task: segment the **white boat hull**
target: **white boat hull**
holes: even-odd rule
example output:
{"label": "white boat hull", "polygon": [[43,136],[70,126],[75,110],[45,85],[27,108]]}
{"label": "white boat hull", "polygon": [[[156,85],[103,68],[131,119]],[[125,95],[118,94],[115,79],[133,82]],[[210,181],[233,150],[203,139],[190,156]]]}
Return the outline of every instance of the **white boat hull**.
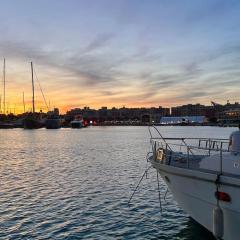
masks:
{"label": "white boat hull", "polygon": [[[207,173],[181,168],[177,168],[172,166],[159,163],[155,161],[152,161],[153,167],[157,169],[173,194],[175,199],[182,208],[194,219],[210,231],[213,232],[213,210],[217,205],[217,200],[215,196],[217,175],[212,173]],[[223,211],[224,219],[224,234],[223,239],[230,240],[240,240],[240,229],[239,225],[240,221],[240,179],[233,178],[225,176],[220,177],[221,184],[219,190],[220,191],[225,192],[229,194],[231,198],[231,202],[227,202],[219,201],[220,206]]]}

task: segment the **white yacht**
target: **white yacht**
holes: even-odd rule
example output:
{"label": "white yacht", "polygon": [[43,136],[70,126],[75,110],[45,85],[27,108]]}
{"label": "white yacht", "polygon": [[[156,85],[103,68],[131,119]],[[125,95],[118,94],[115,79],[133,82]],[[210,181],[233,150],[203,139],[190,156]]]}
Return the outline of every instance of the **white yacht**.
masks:
{"label": "white yacht", "polygon": [[[150,127],[149,131],[151,136],[152,153],[148,159],[152,165],[158,172],[171,191],[175,199],[182,208],[194,219],[214,234],[217,239],[234,240],[240,239],[240,229],[239,225],[240,221],[240,130],[236,133],[229,149],[229,139],[191,138],[164,138],[156,127]],[[152,129],[155,129],[159,136],[154,137]]]}
{"label": "white yacht", "polygon": [[71,123],[71,128],[83,128],[84,127],[84,123],[83,119],[81,115],[76,115],[73,121],[71,121],[70,125]]}

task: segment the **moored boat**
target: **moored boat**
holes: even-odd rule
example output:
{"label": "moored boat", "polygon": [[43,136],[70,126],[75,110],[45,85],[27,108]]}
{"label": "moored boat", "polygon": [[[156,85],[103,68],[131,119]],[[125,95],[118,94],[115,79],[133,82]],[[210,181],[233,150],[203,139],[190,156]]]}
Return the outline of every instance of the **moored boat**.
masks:
{"label": "moored boat", "polygon": [[60,119],[58,118],[48,118],[50,119],[46,119],[45,123],[46,129],[59,129],[61,127],[60,123]]}
{"label": "moored boat", "polygon": [[77,115],[77,117],[76,115],[73,121],[71,121],[70,126],[71,124],[71,128],[83,128],[84,127],[84,123],[83,119],[81,115]]}
{"label": "moored boat", "polygon": [[12,123],[8,123],[2,122],[4,123],[0,122],[0,129],[9,129],[14,128],[14,124]]}
{"label": "moored boat", "polygon": [[160,136],[154,137],[150,128],[152,150],[152,154],[148,159],[152,165],[158,172],[171,191],[178,204],[194,219],[214,234],[216,238],[236,240],[239,239],[240,231],[238,224],[240,221],[240,207],[239,203],[240,193],[240,134],[235,134],[235,138],[232,144],[228,139],[190,138],[167,138],[162,136],[158,129],[154,127]]}
{"label": "moored boat", "polygon": [[47,114],[47,118],[45,122],[46,129],[59,129],[61,126],[59,115],[59,110],[56,108],[55,107],[53,111],[49,111]]}
{"label": "moored boat", "polygon": [[32,113],[29,113],[23,121],[24,130],[25,129],[37,129],[43,127],[43,124],[40,118],[39,117],[40,115],[35,112],[35,90],[34,86],[33,69],[33,64],[31,61],[31,67],[32,85]]}
{"label": "moored boat", "polygon": [[24,129],[36,129],[41,128],[43,127],[43,123],[36,115],[29,113],[29,114],[23,121],[23,125]]}

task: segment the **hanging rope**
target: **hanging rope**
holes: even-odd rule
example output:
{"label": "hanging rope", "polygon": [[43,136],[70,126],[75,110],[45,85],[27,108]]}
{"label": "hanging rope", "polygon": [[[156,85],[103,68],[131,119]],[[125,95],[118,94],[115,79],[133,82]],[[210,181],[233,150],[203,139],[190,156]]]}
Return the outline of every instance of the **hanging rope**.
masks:
{"label": "hanging rope", "polygon": [[34,73],[39,86],[41,93],[43,98],[48,111],[49,111],[49,106],[48,105],[44,94],[39,80],[36,73],[35,69],[34,68]]}
{"label": "hanging rope", "polygon": [[132,199],[135,194],[135,193],[140,185],[144,177],[147,173],[148,171],[152,166],[149,166],[144,172],[144,173],[141,178],[134,190],[128,202],[128,205],[130,205]]}
{"label": "hanging rope", "polygon": [[157,177],[158,189],[159,203],[160,211],[162,214],[162,207],[161,198],[160,187],[159,178],[159,174],[157,170]]}
{"label": "hanging rope", "polygon": [[167,189],[164,195],[164,201],[166,201],[166,198],[167,194],[169,191],[168,186]]}

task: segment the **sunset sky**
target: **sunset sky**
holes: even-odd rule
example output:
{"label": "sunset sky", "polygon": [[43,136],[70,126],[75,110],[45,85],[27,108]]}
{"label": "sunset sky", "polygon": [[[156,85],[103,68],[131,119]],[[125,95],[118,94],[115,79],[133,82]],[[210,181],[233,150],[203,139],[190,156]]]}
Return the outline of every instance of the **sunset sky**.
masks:
{"label": "sunset sky", "polygon": [[[225,104],[227,100],[240,102],[240,0],[220,0],[103,0],[1,0],[0,15],[0,59],[6,58],[6,82],[7,96],[6,101],[9,109],[16,108],[17,112],[23,111],[22,94],[24,90],[27,105],[26,110],[30,110],[31,92],[31,82],[30,61],[34,62],[34,68],[47,100],[53,106],[59,107],[63,113],[69,108],[88,106],[92,108],[99,108],[103,106],[127,107],[156,106],[170,107],[187,103],[201,103],[209,105],[211,100]],[[37,109],[46,107],[36,79],[36,93]]]}

